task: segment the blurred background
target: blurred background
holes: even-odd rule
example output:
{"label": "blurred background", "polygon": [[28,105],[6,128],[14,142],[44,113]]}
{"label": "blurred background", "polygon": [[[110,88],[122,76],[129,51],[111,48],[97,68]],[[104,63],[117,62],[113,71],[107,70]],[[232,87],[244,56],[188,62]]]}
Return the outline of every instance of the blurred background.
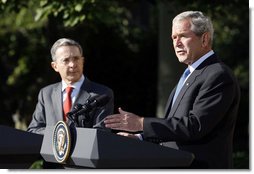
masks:
{"label": "blurred background", "polygon": [[113,89],[115,96],[115,113],[120,106],[125,110],[147,117],[163,117],[164,108],[169,94],[177,82],[185,66],[179,63],[174,53],[171,38],[171,21],[176,14],[188,10],[199,10],[211,17],[215,29],[214,50],[219,56],[234,72],[238,79],[241,89],[241,102],[235,131],[234,144],[234,169],[249,169],[249,47],[249,6],[247,0],[197,0],[193,1],[187,0],[176,1],[158,0],[77,0],[66,1],[52,0],[0,0],[0,73],[1,79],[0,94],[0,124],[26,130],[36,105],[38,92],[43,86],[60,81],[59,75],[54,72],[50,65],[51,60],[50,49],[53,43],[59,38],[66,37],[74,39],[82,45],[86,62],[84,68],[85,75],[91,80],[104,84]]}

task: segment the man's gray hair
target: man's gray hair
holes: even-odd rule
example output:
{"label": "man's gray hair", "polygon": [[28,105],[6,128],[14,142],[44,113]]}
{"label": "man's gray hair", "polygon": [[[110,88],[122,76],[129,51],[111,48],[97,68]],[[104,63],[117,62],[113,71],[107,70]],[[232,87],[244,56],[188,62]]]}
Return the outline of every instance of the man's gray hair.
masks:
{"label": "man's gray hair", "polygon": [[51,56],[53,61],[57,61],[56,60],[55,54],[57,49],[62,46],[75,46],[79,48],[81,55],[83,55],[83,51],[81,45],[77,42],[71,39],[67,38],[62,38],[58,40],[53,44],[53,45],[51,49]]}
{"label": "man's gray hair", "polygon": [[191,24],[191,30],[198,36],[200,36],[206,32],[209,32],[211,36],[210,44],[212,45],[213,40],[214,30],[213,25],[209,17],[205,16],[202,12],[198,11],[186,11],[177,15],[173,20],[173,24],[182,20],[189,19]]}

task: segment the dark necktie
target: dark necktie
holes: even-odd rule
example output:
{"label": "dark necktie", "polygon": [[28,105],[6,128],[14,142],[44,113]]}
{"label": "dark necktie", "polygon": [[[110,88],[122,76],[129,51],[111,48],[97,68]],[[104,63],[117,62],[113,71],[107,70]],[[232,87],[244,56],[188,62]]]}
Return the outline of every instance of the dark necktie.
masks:
{"label": "dark necktie", "polygon": [[176,91],[174,95],[173,101],[171,106],[173,106],[174,103],[180,91],[183,86],[184,82],[186,78],[190,73],[190,70],[187,68],[184,72],[179,81],[177,86]]}
{"label": "dark necktie", "polygon": [[66,90],[66,98],[63,105],[64,117],[64,121],[68,120],[67,119],[67,113],[70,112],[72,106],[72,102],[71,95],[73,89],[72,87],[68,87],[64,90]]}

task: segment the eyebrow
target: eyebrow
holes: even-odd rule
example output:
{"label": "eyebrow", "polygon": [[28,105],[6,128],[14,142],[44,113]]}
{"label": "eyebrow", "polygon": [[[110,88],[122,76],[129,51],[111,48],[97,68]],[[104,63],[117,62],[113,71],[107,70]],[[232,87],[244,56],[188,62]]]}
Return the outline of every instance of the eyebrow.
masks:
{"label": "eyebrow", "polygon": [[80,58],[84,56],[79,55],[81,56],[76,56],[64,57],[60,57],[59,60],[67,59],[74,58]]}

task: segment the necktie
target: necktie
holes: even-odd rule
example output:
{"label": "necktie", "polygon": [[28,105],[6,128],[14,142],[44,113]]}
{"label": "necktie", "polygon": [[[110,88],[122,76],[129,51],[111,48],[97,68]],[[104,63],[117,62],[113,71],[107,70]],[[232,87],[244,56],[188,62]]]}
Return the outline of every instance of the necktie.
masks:
{"label": "necktie", "polygon": [[63,105],[64,117],[64,121],[68,120],[67,119],[67,113],[71,111],[70,110],[72,106],[72,102],[71,95],[73,89],[72,87],[68,87],[64,90],[66,90],[66,98]]}
{"label": "necktie", "polygon": [[190,73],[190,70],[187,68],[184,72],[179,81],[177,86],[176,91],[174,95],[173,101],[171,106],[173,106],[174,103],[183,85],[186,78]]}

